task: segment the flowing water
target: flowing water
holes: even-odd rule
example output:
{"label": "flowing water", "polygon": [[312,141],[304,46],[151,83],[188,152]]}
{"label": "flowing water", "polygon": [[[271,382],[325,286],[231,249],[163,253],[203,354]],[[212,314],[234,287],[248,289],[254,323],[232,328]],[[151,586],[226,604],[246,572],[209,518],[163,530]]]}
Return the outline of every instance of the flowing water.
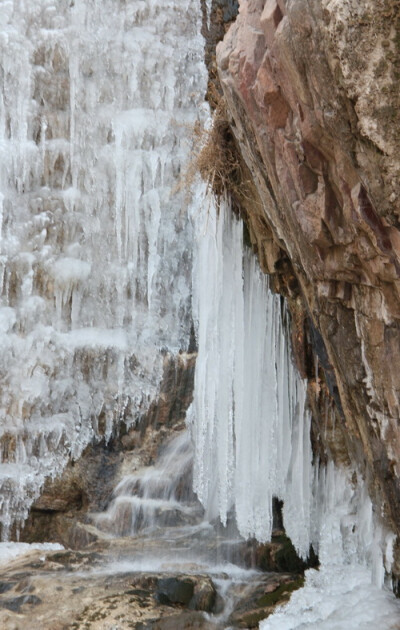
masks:
{"label": "flowing water", "polygon": [[170,524],[175,526],[181,524],[195,524],[202,520],[203,510],[193,494],[191,487],[191,473],[193,453],[192,444],[188,432],[183,432],[168,445],[155,465],[135,472],[124,477],[115,489],[113,499],[106,512],[99,514],[95,517],[95,522],[98,527],[114,534],[124,536],[128,535],[133,536],[144,530],[157,538],[159,531]]}
{"label": "flowing water", "polygon": [[228,618],[237,603],[241,600],[246,589],[254,589],[265,577],[262,572],[251,568],[249,549],[232,521],[223,528],[217,519],[211,523],[205,516],[204,510],[192,489],[193,444],[189,430],[184,430],[170,440],[154,465],[145,467],[125,476],[115,489],[114,496],[106,512],[91,516],[95,526],[117,539],[122,536],[132,536],[132,549],[124,548],[124,557],[112,560],[100,569],[107,574],[126,572],[151,573],[157,572],[190,575],[210,575],[221,598],[218,614],[208,616],[210,622],[219,628],[228,628]]}
{"label": "flowing water", "polygon": [[[188,136],[202,106],[205,83],[199,2],[189,0],[0,0],[0,431],[0,521],[2,538],[6,540],[14,524],[24,520],[47,475],[58,475],[69,459],[78,457],[91,439],[108,438],[118,422],[136,423],[157,395],[165,352],[176,353],[188,347],[193,315],[199,348],[194,401],[188,416],[188,432],[171,442],[156,465],[123,478],[106,513],[93,516],[93,522],[108,536],[132,536],[132,556],[107,565],[105,571],[137,570],[207,571],[228,599],[216,623],[224,627],[236,592],[258,576],[240,565],[241,535],[269,541],[272,529],[272,497],[284,500],[284,525],[300,555],[306,557],[311,543],[320,554],[321,570],[308,570],[305,587],[293,595],[289,604],[260,625],[265,630],[316,629],[344,630],[400,627],[400,608],[383,583],[391,565],[393,536],[380,526],[358,472],[313,466],[309,435],[310,417],[306,405],[306,387],[290,361],[286,308],[280,298],[271,294],[254,258],[243,247],[243,227],[224,206],[219,210],[197,189],[188,216],[186,193],[178,191],[188,154]],[[192,461],[195,498],[190,487]]]}

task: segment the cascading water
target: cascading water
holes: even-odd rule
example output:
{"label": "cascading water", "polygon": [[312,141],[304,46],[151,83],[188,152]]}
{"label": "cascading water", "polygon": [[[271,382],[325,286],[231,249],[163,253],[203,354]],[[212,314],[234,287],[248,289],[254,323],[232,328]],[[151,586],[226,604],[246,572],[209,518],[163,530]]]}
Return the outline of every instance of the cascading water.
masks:
{"label": "cascading water", "polygon": [[169,443],[155,465],[124,476],[115,489],[113,499],[106,512],[96,515],[94,521],[98,527],[115,535],[126,536],[134,536],[143,531],[155,537],[161,536],[161,528],[170,526],[175,527],[181,524],[189,524],[201,521],[203,513],[192,492],[191,488],[193,451],[192,444],[188,432],[184,431]]}
{"label": "cascading water", "polygon": [[46,476],[59,473],[69,457],[77,458],[91,439],[109,435],[120,418],[133,423],[155,397],[162,372],[161,349],[174,353],[188,346],[190,326],[191,261],[191,228],[185,212],[184,193],[176,193],[182,161],[187,159],[187,126],[193,123],[203,96],[204,74],[197,2],[190,0],[178,2],[91,0],[33,0],[0,0],[0,228],[1,232],[0,379],[0,522],[3,539],[8,536],[12,522],[24,519]]}

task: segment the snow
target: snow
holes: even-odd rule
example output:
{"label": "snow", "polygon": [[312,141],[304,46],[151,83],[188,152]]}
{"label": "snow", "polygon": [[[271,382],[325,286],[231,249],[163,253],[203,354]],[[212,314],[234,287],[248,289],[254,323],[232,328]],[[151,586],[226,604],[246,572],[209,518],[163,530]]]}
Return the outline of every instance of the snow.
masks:
{"label": "snow", "polygon": [[328,565],[317,571],[312,569],[307,571],[305,587],[292,594],[289,604],[260,624],[260,630],[344,630],[348,628],[352,630],[372,630],[377,627],[381,630],[394,630],[399,627],[400,609],[400,604],[388,589],[380,589],[371,583],[370,571],[366,567],[359,565]]}
{"label": "snow", "polygon": [[374,517],[371,503],[361,479],[355,487],[344,472],[337,469],[331,463],[316,484],[316,525],[321,566],[319,570],[309,569],[306,573],[305,586],[292,594],[290,602],[260,624],[260,630],[343,630],[351,626],[351,630],[394,629],[399,627],[400,603],[389,589],[391,584],[385,585],[382,557],[382,549],[387,570],[391,568],[393,536],[389,531],[385,535]]}

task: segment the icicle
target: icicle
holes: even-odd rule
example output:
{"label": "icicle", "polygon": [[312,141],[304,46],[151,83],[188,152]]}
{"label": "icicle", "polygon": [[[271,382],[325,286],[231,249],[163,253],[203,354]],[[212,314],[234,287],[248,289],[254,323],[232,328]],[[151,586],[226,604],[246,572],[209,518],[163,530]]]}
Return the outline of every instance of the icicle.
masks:
{"label": "icicle", "polygon": [[218,515],[225,525],[229,510],[234,507],[239,531],[246,537],[254,536],[261,541],[270,540],[272,529],[272,502],[274,495],[283,499],[285,524],[299,553],[304,557],[308,556],[310,541],[311,468],[310,416],[306,408],[306,384],[301,380],[291,362],[291,353],[284,322],[287,315],[282,311],[279,297],[270,292],[266,278],[258,269],[255,257],[243,247],[243,226],[224,205],[218,212],[211,202],[207,218],[199,218],[196,231],[200,235],[193,284],[198,287],[193,300],[199,350],[196,368],[194,401],[191,412],[193,437],[196,449],[194,487],[210,516]]}
{"label": "icicle", "polygon": [[292,362],[287,309],[280,297],[270,292],[267,279],[259,270],[255,256],[243,247],[242,224],[224,203],[218,210],[212,201],[206,213],[194,215],[198,241],[194,269],[193,309],[197,331],[198,355],[196,366],[194,400],[188,417],[195,447],[194,487],[210,518],[218,517],[226,525],[228,514],[234,509],[239,533],[265,542],[271,539],[273,496],[283,500],[283,516],[285,529],[300,556],[307,559],[311,543],[322,564],[341,566],[345,563],[360,563],[369,567],[375,585],[382,587],[386,568],[391,566],[393,539],[376,519],[366,487],[357,471],[337,470],[331,461],[325,468],[317,462],[313,470],[310,434],[311,416],[306,403],[307,388]]}

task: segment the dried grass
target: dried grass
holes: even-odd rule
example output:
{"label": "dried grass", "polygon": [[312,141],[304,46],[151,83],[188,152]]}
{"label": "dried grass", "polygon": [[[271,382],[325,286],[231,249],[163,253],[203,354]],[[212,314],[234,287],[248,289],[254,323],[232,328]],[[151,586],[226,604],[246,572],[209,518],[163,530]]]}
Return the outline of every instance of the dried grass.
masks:
{"label": "dried grass", "polygon": [[214,111],[212,122],[208,128],[198,120],[192,130],[192,140],[191,157],[187,168],[183,174],[181,185],[189,192],[198,174],[207,183],[207,190],[213,194],[219,204],[222,199],[227,197],[234,198],[240,197],[242,187],[244,183],[242,163],[228,120],[225,102],[222,96],[215,92],[211,105]]}
{"label": "dried grass", "polygon": [[240,162],[232,134],[226,115],[225,108],[219,105],[214,113],[212,124],[210,128],[206,130],[197,130],[200,149],[195,160],[195,166],[200,175],[214,195],[218,201],[223,197],[232,193],[235,186],[240,185]]}

